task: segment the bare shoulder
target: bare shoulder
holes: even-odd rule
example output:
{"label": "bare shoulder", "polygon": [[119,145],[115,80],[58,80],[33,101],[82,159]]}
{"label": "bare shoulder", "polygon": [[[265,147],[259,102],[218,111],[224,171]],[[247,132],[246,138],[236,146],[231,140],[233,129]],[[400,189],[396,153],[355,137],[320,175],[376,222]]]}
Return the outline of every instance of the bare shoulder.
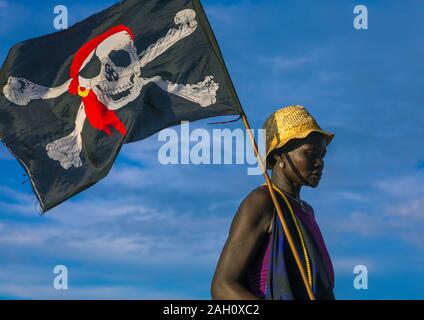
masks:
{"label": "bare shoulder", "polygon": [[253,298],[254,297],[249,290],[245,287],[246,273],[249,267],[257,256],[260,248],[266,238],[273,211],[273,204],[266,187],[258,187],[250,192],[242,201],[233,219],[228,236],[224,246],[214,275],[213,286],[214,297],[223,296],[222,292],[228,289],[228,296],[238,299],[240,296]]}
{"label": "bare shoulder", "polygon": [[267,186],[259,186],[250,192],[242,202],[255,207],[256,207],[263,210],[273,209],[273,202],[268,190]]}
{"label": "bare shoulder", "polygon": [[238,218],[246,221],[249,225],[253,225],[260,226],[265,232],[269,231],[274,209],[274,205],[272,199],[266,186],[260,186],[251,191],[245,198],[242,202],[237,213]]}

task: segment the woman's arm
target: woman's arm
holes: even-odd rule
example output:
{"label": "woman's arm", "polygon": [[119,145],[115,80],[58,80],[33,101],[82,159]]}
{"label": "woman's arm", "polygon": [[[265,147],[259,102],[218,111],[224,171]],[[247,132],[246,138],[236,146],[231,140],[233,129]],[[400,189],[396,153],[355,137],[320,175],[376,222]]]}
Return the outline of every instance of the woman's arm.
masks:
{"label": "woman's arm", "polygon": [[266,188],[257,188],[247,196],[240,206],[232,222],[228,238],[223,249],[212,281],[211,292],[213,299],[259,299],[245,287],[245,273],[247,268],[256,256],[260,247],[266,236],[268,231],[273,212],[273,203]]}

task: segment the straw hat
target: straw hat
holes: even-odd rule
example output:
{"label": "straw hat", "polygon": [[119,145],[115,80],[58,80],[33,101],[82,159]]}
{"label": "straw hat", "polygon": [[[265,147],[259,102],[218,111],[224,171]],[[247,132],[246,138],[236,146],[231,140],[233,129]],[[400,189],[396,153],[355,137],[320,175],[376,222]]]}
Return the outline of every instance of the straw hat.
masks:
{"label": "straw hat", "polygon": [[266,157],[267,169],[271,169],[268,157],[273,150],[280,148],[287,144],[290,140],[304,138],[313,132],[317,132],[322,133],[328,146],[335,134],[323,131],[316,121],[307,110],[304,106],[293,105],[295,106],[287,106],[276,111],[268,117],[263,126],[266,131]]}

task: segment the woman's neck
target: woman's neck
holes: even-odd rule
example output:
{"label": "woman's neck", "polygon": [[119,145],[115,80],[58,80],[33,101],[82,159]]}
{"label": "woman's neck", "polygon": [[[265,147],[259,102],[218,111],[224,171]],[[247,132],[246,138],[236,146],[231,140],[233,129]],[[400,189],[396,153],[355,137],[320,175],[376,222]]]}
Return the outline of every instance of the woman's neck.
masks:
{"label": "woman's neck", "polygon": [[271,179],[272,183],[276,186],[281,190],[287,193],[296,199],[300,200],[300,192],[301,186],[295,184],[284,176],[275,174],[273,170]]}

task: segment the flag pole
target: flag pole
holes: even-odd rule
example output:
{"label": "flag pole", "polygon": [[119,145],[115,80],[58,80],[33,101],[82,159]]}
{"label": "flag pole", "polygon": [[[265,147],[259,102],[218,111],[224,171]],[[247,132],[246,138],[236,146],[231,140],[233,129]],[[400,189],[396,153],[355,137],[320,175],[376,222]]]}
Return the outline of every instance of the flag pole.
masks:
{"label": "flag pole", "polygon": [[310,300],[316,300],[313,292],[309,284],[305,271],[303,267],[298,253],[296,249],[295,244],[289,230],[283,215],[282,210],[277,199],[273,186],[267,171],[266,171],[264,163],[262,158],[259,152],[255,139],[253,135],[247,118],[244,112],[241,115],[244,125],[246,128],[256,156],[257,157],[262,171],[266,181],[267,186],[273,202],[275,206],[278,216],[281,222],[284,233],[288,241],[289,246],[292,252],[299,270],[305,287]]}
{"label": "flag pole", "polygon": [[225,72],[225,77],[230,88],[230,92],[241,116],[243,122],[246,128],[256,156],[257,157],[272,199],[282,225],[284,233],[285,234],[299,270],[310,300],[316,300],[308,281],[307,277],[298,254],[292,237],[282,214],[282,210],[276,197],[275,192],[268,174],[266,170],[261,156],[259,153],[257,145],[253,135],[247,118],[236,92],[225,63],[219,46],[208,19],[206,15],[200,0],[192,0],[193,7],[199,15],[199,23],[204,26],[208,37],[219,63]]}

